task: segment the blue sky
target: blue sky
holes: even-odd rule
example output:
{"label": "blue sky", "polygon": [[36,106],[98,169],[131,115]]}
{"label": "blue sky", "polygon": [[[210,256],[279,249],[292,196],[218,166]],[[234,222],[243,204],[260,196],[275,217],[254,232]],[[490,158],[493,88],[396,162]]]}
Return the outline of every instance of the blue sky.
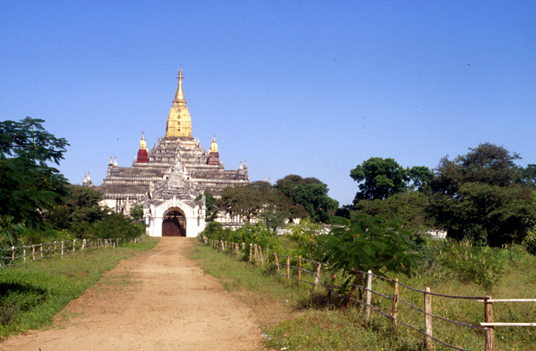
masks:
{"label": "blue sky", "polygon": [[120,166],[129,166],[134,160],[143,130],[149,146],[165,135],[166,120],[177,86],[177,72],[182,63],[184,91],[192,119],[193,134],[207,150],[215,133],[224,167],[234,169],[246,158],[251,180],[278,179],[290,174],[316,177],[328,184],[331,196],[343,204],[351,203],[358,186],[348,175],[351,169],[371,157],[392,157],[404,167],[423,166],[434,168],[443,156],[455,157],[487,141],[521,154],[520,166],[536,162],[536,1],[89,1],[0,1],[0,103],[3,120],[19,120],[27,116],[44,119],[46,129],[71,143],[59,168],[72,183],[80,183],[89,170],[94,184],[102,183],[110,156],[117,157]]}

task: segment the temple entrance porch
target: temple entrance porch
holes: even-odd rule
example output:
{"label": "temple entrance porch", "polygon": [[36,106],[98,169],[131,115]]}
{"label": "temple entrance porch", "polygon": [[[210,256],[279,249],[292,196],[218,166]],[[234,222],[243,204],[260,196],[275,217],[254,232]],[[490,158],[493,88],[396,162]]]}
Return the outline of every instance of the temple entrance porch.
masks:
{"label": "temple entrance porch", "polygon": [[179,236],[186,237],[186,218],[183,212],[177,209],[173,209],[166,213],[163,220],[162,225],[162,236]]}

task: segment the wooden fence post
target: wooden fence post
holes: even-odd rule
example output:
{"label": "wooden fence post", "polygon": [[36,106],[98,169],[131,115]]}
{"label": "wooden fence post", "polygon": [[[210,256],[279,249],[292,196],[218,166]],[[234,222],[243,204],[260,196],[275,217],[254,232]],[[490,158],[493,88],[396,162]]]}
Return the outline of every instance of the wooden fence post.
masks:
{"label": "wooden fence post", "polygon": [[290,279],[290,256],[287,256],[286,265],[286,273],[287,281],[291,280]]}
{"label": "wooden fence post", "polygon": [[15,259],[15,248],[13,245],[11,248],[11,259],[13,263]]}
{"label": "wooden fence post", "polygon": [[276,267],[277,272],[280,272],[279,262],[278,261],[278,257],[276,253],[274,251],[274,259]]}
{"label": "wooden fence post", "polygon": [[[495,349],[494,334],[494,327],[492,326],[488,326],[487,328],[486,326],[485,345],[485,351],[494,351]],[[488,323],[493,323],[493,314],[492,303],[488,301],[492,298],[489,296],[487,297],[486,297],[484,301],[485,313],[485,322]]]}
{"label": "wooden fence post", "polygon": [[223,253],[225,250],[225,245],[223,240],[221,240],[221,249]]}
{"label": "wooden fence post", "polygon": [[253,249],[254,255],[254,259],[255,263],[258,263],[259,259],[258,258],[258,248],[257,244],[254,244]]}
{"label": "wooden fence post", "polygon": [[264,261],[262,252],[262,248],[260,246],[258,247],[259,251],[259,255],[261,266],[264,266]]}
{"label": "wooden fence post", "polygon": [[72,251],[74,254],[75,251],[76,239],[73,239],[73,244]]}
{"label": "wooden fence post", "polygon": [[366,300],[365,312],[365,316],[366,320],[370,319],[371,313],[371,299],[372,279],[372,271],[368,269],[367,273]]}
{"label": "wooden fence post", "polygon": [[40,244],[40,256],[42,260],[43,257],[43,244]]}
{"label": "wooden fence post", "polygon": [[425,318],[425,350],[433,350],[434,348],[433,340],[429,337],[433,337],[432,318],[431,314],[432,312],[432,295],[428,293],[430,293],[430,288],[426,286],[426,292],[424,295],[425,313],[426,311]]}
{"label": "wooden fence post", "polygon": [[302,259],[300,256],[298,259],[298,268],[299,266],[298,273],[298,279],[301,280],[302,270],[301,271],[302,267]]}
{"label": "wooden fence post", "polygon": [[32,243],[32,261],[35,261],[35,247]]}
{"label": "wooden fence post", "polygon": [[252,260],[252,249],[253,245],[251,244],[250,243],[249,256],[249,262],[253,261]]}
{"label": "wooden fence post", "polygon": [[64,241],[61,241],[61,257],[63,260],[64,252]]}
{"label": "wooden fence post", "polygon": [[84,250],[86,245],[86,239],[83,239],[82,244],[81,250]]}
{"label": "wooden fence post", "polygon": [[394,285],[393,305],[392,312],[392,318],[393,316],[392,324],[393,330],[396,334],[397,330],[398,306],[399,292],[398,278],[395,278]]}
{"label": "wooden fence post", "polygon": [[26,259],[26,248],[27,247],[23,246],[23,260],[25,263]]}
{"label": "wooden fence post", "polygon": [[54,242],[54,254],[56,254],[57,247],[57,243],[55,240]]}
{"label": "wooden fence post", "polygon": [[319,284],[320,278],[321,268],[321,264],[319,263],[317,263],[315,279],[314,286],[314,288],[315,292]]}

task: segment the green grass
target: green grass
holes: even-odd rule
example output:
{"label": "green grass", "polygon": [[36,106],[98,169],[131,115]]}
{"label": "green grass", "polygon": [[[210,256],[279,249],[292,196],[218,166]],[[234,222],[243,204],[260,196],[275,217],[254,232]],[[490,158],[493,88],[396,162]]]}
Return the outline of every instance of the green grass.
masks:
{"label": "green grass", "polygon": [[125,244],[120,247],[79,251],[64,258],[56,257],[0,270],[0,338],[51,324],[55,315],[71,300],[83,294],[87,288],[93,286],[104,272],[114,268],[121,260],[134,256],[140,252],[154,247],[159,240],[151,238],[146,238],[135,244]]}
{"label": "green grass", "polygon": [[[400,324],[396,339],[393,334],[390,320],[374,312],[370,321],[364,321],[363,312],[353,307],[347,312],[327,303],[326,292],[312,293],[311,286],[303,284],[299,285],[294,281],[287,283],[285,279],[274,274],[273,265],[268,268],[256,267],[246,262],[237,261],[233,255],[223,254],[211,247],[198,244],[194,249],[193,257],[206,272],[220,279],[225,287],[257,312],[260,324],[271,340],[267,340],[267,346],[278,350],[285,346],[287,350],[421,350],[423,346],[423,337],[419,334]],[[503,251],[508,259],[503,278],[489,291],[472,282],[463,283],[447,271],[433,276],[423,275],[413,278],[399,277],[401,283],[423,290],[428,286],[434,292],[452,295],[485,296],[490,295],[494,298],[536,298],[536,259],[518,248]],[[433,297],[433,313],[454,320],[476,325],[484,320],[484,305],[479,302]],[[484,336],[482,331],[473,330],[434,319],[434,336],[454,345],[470,350],[484,350]],[[508,350],[513,351],[532,350],[536,344],[536,328],[496,327],[496,351]],[[520,303],[498,304],[493,305],[495,322],[536,322],[536,304]],[[423,316],[399,302],[399,318],[419,328],[424,329]],[[401,287],[401,298],[423,309],[423,295]],[[392,308],[392,302],[373,295],[372,305],[389,313]],[[374,280],[373,289],[392,296],[393,287],[391,283]],[[321,278],[326,284],[331,278],[326,271]],[[436,350],[452,350],[435,343]],[[277,308],[281,309],[277,319],[272,316]]]}
{"label": "green grass", "polygon": [[315,293],[309,285],[297,285],[294,280],[289,283],[275,273],[273,265],[262,268],[243,261],[238,261],[231,254],[222,254],[210,247],[198,243],[193,249],[191,258],[195,259],[205,272],[216,277],[222,282],[223,286],[256,312],[259,322],[265,333],[272,339],[266,341],[266,347],[278,349],[285,347],[289,350],[347,350],[351,349],[368,350],[413,350],[416,348],[407,348],[402,342],[396,341],[382,330],[375,331],[375,323],[365,323],[354,309],[348,312],[332,311],[325,307],[323,300],[325,294]]}

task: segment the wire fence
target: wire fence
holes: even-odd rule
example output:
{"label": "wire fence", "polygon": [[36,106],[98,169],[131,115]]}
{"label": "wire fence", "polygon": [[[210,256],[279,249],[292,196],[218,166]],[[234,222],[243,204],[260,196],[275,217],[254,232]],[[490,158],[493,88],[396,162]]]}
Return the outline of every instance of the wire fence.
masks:
{"label": "wire fence", "polygon": [[[90,249],[106,248],[111,247],[116,247],[126,240],[119,238],[114,239],[98,239],[94,240],[84,239],[76,239],[64,241],[56,241],[49,243],[45,243],[21,246],[14,246],[0,249],[0,268],[10,267],[47,258],[56,257],[64,257],[75,252]],[[138,243],[138,238],[127,239],[127,242]]]}
{"label": "wire fence", "polygon": [[[404,341],[399,332],[399,324],[411,329],[414,334],[407,333],[411,338],[421,334],[426,350],[433,350],[436,342],[450,349],[465,351],[467,350],[448,341],[448,337],[442,338],[434,336],[434,320],[473,330],[479,335],[484,335],[484,351],[495,351],[495,341],[494,330],[495,326],[518,326],[527,327],[536,326],[536,323],[493,323],[493,302],[536,302],[536,299],[515,299],[495,300],[488,296],[456,296],[431,292],[428,287],[424,290],[418,289],[399,282],[398,279],[388,278],[371,272],[357,271],[350,273],[335,270],[332,264],[288,255],[281,255],[272,250],[263,248],[255,244],[250,244],[248,249],[244,243],[232,243],[219,240],[214,240],[201,236],[203,242],[224,252],[230,252],[238,258],[242,258],[253,264],[263,266],[271,264],[277,273],[288,281],[292,280],[312,286],[313,292],[322,287],[326,292],[329,299],[334,296],[345,302],[347,308],[352,302],[365,309],[365,320],[370,320],[372,310],[390,320],[392,330],[400,339]],[[476,324],[456,320],[435,314],[432,310],[432,297],[435,298],[484,303],[484,322]],[[338,275],[354,275],[353,284],[336,285]],[[384,292],[377,291],[372,289],[373,279],[377,288],[382,288]],[[400,288],[406,289],[405,297],[401,298]],[[356,284],[360,281],[366,281],[366,286]],[[420,314],[422,318],[416,318],[414,312]],[[354,294],[357,289],[359,293],[359,299]],[[422,307],[418,306],[418,300],[422,301]],[[401,307],[406,308],[403,314]],[[373,294],[376,300],[372,302]]]}

